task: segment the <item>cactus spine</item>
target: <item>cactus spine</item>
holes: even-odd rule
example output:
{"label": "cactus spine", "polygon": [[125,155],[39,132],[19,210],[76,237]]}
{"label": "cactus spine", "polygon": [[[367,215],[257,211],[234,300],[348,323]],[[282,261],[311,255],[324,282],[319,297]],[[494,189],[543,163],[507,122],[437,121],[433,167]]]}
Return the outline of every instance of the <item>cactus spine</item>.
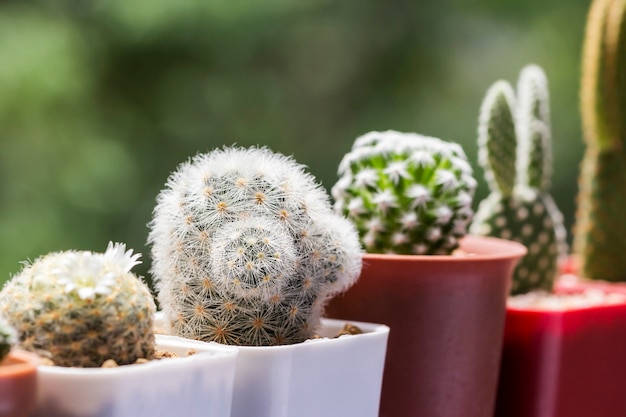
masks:
{"label": "cactus spine", "polygon": [[152,246],[153,265],[152,270],[158,290],[158,297],[173,333],[182,337],[238,345],[275,345],[301,342],[313,336],[319,324],[325,303],[329,297],[348,288],[359,275],[361,267],[361,252],[356,231],[349,221],[333,213],[327,194],[303,168],[292,159],[263,148],[226,148],[197,156],[179,166],[167,181],[166,188],[160,192],[150,227],[149,241]]}
{"label": "cactus spine", "polygon": [[125,251],[125,244],[110,244],[104,254],[85,251],[71,251],[51,253],[26,266],[6,284],[0,293],[0,312],[6,315],[18,333],[20,347],[52,359],[56,365],[78,367],[97,367],[110,358],[120,365],[131,364],[140,358],[151,359],[154,349],[153,317],[155,310],[154,301],[146,285],[129,270],[138,263],[139,254],[132,255],[132,250]]}
{"label": "cactus spine", "polygon": [[626,32],[625,28],[626,0],[593,0],[588,16],[583,54],[581,94],[581,109],[586,150],[580,173],[578,203],[574,245],[574,251],[580,258],[581,275],[590,278],[612,281],[626,281],[626,258],[624,254],[624,237],[626,233],[626,218],[623,211],[626,204],[624,193],[626,189],[626,92]]}
{"label": "cactus spine", "polygon": [[519,79],[517,100],[511,85],[505,81],[498,81],[489,89],[482,105],[479,123],[479,163],[483,168],[491,193],[479,206],[470,230],[473,234],[493,236],[518,241],[529,247],[528,254],[518,263],[513,276],[512,294],[524,293],[534,289],[550,290],[556,277],[558,257],[567,251],[562,216],[549,193],[551,168],[551,137],[549,115],[549,101],[546,77],[540,67],[527,65],[522,71]]}
{"label": "cactus spine", "polygon": [[458,240],[465,235],[473,213],[471,206],[476,184],[471,168],[461,147],[456,144],[416,134],[388,131],[368,133],[356,139],[351,151],[344,156],[339,167],[339,179],[332,189],[336,211],[346,214],[356,225],[367,252],[427,255],[436,254],[449,254],[458,247]]}
{"label": "cactus spine", "polygon": [[17,340],[15,329],[9,324],[9,322],[0,315],[0,363],[6,357]]}

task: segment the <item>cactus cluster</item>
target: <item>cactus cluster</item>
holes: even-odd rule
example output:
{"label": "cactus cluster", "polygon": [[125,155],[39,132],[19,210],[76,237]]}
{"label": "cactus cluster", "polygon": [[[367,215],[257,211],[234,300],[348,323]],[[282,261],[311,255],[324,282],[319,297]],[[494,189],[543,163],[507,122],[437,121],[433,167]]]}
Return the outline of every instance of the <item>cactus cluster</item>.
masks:
{"label": "cactus cluster", "polygon": [[312,337],[319,324],[325,303],[331,296],[348,288],[357,278],[361,269],[361,250],[356,232],[350,222],[332,211],[328,195],[306,170],[293,159],[264,148],[244,148],[232,147],[198,155],[181,165],[168,178],[165,189],[160,192],[150,225],[149,242],[152,246],[153,272],[160,302],[173,334],[191,339],[241,345],[273,345],[297,343]]}
{"label": "cactus cluster", "polygon": [[4,317],[0,314],[0,363],[10,351],[12,347],[17,341],[17,336],[15,330]]}
{"label": "cactus cluster", "polygon": [[549,115],[549,98],[546,76],[539,66],[529,65],[522,70],[518,81],[517,98],[511,85],[505,81],[498,81],[489,89],[483,102],[480,114],[478,138],[480,164],[483,168],[491,193],[480,204],[470,228],[472,234],[492,236],[518,241],[528,247],[528,253],[517,265],[513,275],[512,294],[525,293],[535,289],[551,290],[557,272],[559,256],[567,253],[566,234],[563,224],[563,217],[549,193],[551,168],[551,133]]}
{"label": "cactus cluster", "polygon": [[457,144],[413,133],[386,131],[368,133],[356,139],[351,151],[345,155],[339,166],[339,179],[332,189],[336,211],[345,214],[356,226],[366,250],[372,253],[386,253],[428,255],[448,255],[459,246],[458,240],[465,235],[473,214],[472,202],[476,184],[471,167],[462,148]]}
{"label": "cactus cluster", "polygon": [[29,263],[5,285],[0,294],[0,314],[4,314],[17,332],[21,348],[35,352],[52,360],[56,365],[76,367],[98,367],[110,358],[120,365],[130,364],[141,358],[150,359],[154,352],[153,316],[155,312],[154,300],[147,286],[130,271],[138,262],[139,254],[133,254],[131,250],[126,251],[125,244],[110,244],[104,253],[95,253],[88,251],[70,251],[51,253]]}
{"label": "cactus cluster", "polygon": [[626,2],[619,0],[593,0],[588,16],[583,54],[581,93],[581,112],[586,149],[580,172],[578,204],[574,237],[574,253],[578,255],[580,263],[580,275],[590,278],[611,281],[626,281],[626,240],[626,218],[624,212],[626,197],[623,192],[626,188],[626,78],[624,74],[626,70]]}

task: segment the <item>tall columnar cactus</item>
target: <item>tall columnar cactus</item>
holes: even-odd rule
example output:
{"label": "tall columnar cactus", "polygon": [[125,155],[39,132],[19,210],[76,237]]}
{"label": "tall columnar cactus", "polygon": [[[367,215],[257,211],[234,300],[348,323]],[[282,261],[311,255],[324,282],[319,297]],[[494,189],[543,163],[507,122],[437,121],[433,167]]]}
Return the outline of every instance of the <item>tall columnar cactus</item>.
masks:
{"label": "tall columnar cactus", "polygon": [[158,291],[158,297],[173,333],[188,338],[238,345],[272,345],[297,343],[312,337],[319,324],[324,305],[329,297],[348,288],[359,275],[361,267],[361,251],[356,232],[349,221],[333,213],[327,194],[303,168],[292,159],[263,148],[226,148],[197,156],[181,165],[169,178],[165,188],[159,195],[150,228],[149,241],[152,245],[153,271]]}
{"label": "tall columnar cactus", "polygon": [[20,347],[52,359],[56,365],[76,367],[99,367],[106,360],[113,359],[120,365],[133,363],[140,358],[152,358],[154,350],[153,316],[155,312],[155,304],[147,286],[129,270],[138,263],[139,254],[133,255],[132,250],[125,251],[125,244],[110,244],[104,253],[95,253],[87,251],[68,251],[48,254],[27,265],[6,284],[0,293],[0,314],[4,313],[18,333]]}
{"label": "tall columnar cactus", "polygon": [[0,315],[0,363],[10,351],[12,347],[17,341],[16,331],[2,315]]}
{"label": "tall columnar cactus", "polygon": [[407,254],[449,254],[458,247],[458,239],[465,235],[473,213],[471,206],[476,184],[471,168],[461,147],[456,144],[412,133],[386,132],[369,132],[356,139],[351,151],[345,155],[339,166],[339,179],[332,189],[336,211],[346,214],[356,225],[367,252]]}
{"label": "tall columnar cactus", "polygon": [[574,252],[580,257],[581,275],[590,278],[612,281],[626,281],[626,239],[626,217],[623,212],[626,205],[626,84],[626,19],[626,0],[594,0],[589,11],[583,54],[581,105],[584,138],[587,146],[580,174],[578,204],[574,244]]}
{"label": "tall columnar cactus", "polygon": [[546,76],[538,66],[526,66],[520,74],[517,100],[511,85],[505,81],[498,81],[488,91],[481,108],[478,137],[479,149],[479,163],[484,169],[491,194],[481,202],[470,229],[473,234],[492,236],[519,241],[528,247],[528,254],[518,263],[513,276],[512,294],[524,293],[534,289],[550,290],[557,275],[557,261],[567,250],[562,216],[549,193],[551,168],[551,133],[549,117],[549,99]]}

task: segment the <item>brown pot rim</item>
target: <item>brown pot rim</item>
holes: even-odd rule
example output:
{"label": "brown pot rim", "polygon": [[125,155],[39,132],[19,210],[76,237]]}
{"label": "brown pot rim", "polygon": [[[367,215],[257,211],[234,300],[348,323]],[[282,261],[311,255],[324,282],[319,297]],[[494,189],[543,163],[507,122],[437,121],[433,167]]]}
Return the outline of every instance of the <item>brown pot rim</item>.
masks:
{"label": "brown pot rim", "polygon": [[5,359],[0,364],[0,378],[9,378],[16,375],[21,375],[29,373],[36,373],[39,362],[39,357],[33,353],[18,349],[12,349]]}
{"label": "brown pot rim", "polygon": [[470,261],[488,261],[504,259],[520,258],[527,254],[527,248],[520,243],[514,241],[491,237],[468,235],[460,240],[460,249],[462,253],[458,255],[401,255],[397,254],[363,253],[363,260],[371,260],[395,262],[411,262],[446,263],[464,263]]}

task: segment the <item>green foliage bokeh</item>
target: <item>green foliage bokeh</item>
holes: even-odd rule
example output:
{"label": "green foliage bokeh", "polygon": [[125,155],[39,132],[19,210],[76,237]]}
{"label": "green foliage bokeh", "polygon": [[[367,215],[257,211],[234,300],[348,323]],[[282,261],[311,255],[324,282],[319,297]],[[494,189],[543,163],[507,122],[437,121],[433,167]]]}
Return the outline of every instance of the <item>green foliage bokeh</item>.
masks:
{"label": "green foliage bokeh", "polygon": [[[175,166],[192,155],[225,145],[266,145],[307,165],[327,189],[336,181],[336,167],[356,136],[371,130],[413,131],[461,143],[476,168],[477,113],[486,89],[498,78],[515,79],[523,65],[534,62],[545,68],[550,84],[554,141],[554,197],[564,214],[569,229],[573,221],[578,166],[582,153],[578,100],[580,52],[587,2],[580,0],[525,1],[463,0],[341,0],[268,0],[261,2],[234,0],[109,0],[105,1],[45,0],[0,2],[0,284],[20,269],[20,261],[68,248],[102,251],[109,240],[125,242],[145,257],[139,272],[148,277],[147,226],[158,192]],[[487,195],[481,170],[475,169],[481,184],[477,198]]]}

